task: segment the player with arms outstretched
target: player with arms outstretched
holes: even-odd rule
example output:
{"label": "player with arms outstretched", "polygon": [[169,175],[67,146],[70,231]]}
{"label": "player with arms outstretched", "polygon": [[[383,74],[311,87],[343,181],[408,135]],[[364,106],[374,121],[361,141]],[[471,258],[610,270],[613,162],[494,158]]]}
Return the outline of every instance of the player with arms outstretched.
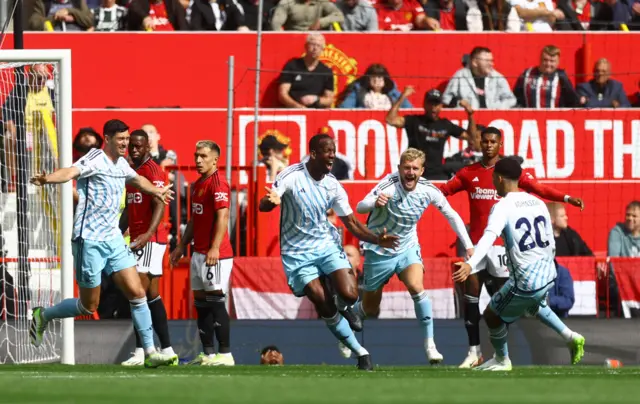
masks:
{"label": "player with arms outstretched", "polygon": [[320,134],[311,138],[309,145],[309,160],[305,163],[300,163],[287,167],[277,177],[271,189],[267,188],[268,193],[260,202],[259,211],[270,212],[277,206],[281,206],[280,227],[280,238],[282,262],[291,289],[297,297],[307,296],[336,338],[358,356],[358,369],[373,370],[369,353],[358,342],[348,322],[339,312],[330,293],[324,287],[319,277],[323,274],[329,276],[335,290],[344,303],[352,305],[359,299],[356,279],[349,273],[351,266],[342,248],[340,235],[335,227],[329,222],[326,212],[332,208],[343,222],[347,230],[363,241],[392,249],[397,245],[398,237],[386,234],[385,228],[378,234],[373,233],[356,219],[350,206],[347,194],[338,180],[330,174],[336,151],[334,140],[328,134]]}
{"label": "player with arms outstretched", "polygon": [[33,317],[30,328],[30,339],[35,346],[41,346],[48,322],[54,319],[91,315],[97,310],[100,299],[101,274],[111,275],[130,303],[134,327],[141,337],[146,357],[144,363],[147,368],[175,364],[178,357],[155,351],[151,315],[147,301],[146,292],[137,273],[135,255],[126,245],[118,225],[121,198],[125,190],[125,183],[132,185],[145,193],[155,197],[165,204],[172,199],[170,186],[159,188],[133,170],[125,158],[130,137],[127,124],[118,120],[110,120],[104,124],[105,150],[93,149],[70,167],[60,169],[48,175],[44,173],[34,176],[30,182],[36,185],[59,184],[76,179],[79,199],[75,213],[72,245],[76,278],[80,291],[80,298],[67,299],[49,308],[37,307],[33,309]]}
{"label": "player with arms outstretched", "polygon": [[549,213],[544,202],[534,196],[519,190],[522,172],[519,162],[511,158],[498,160],[492,175],[495,188],[502,199],[492,207],[486,230],[476,246],[473,256],[466,261],[456,263],[457,270],[454,274],[454,281],[464,282],[469,275],[477,272],[481,262],[490,251],[496,239],[501,236],[504,240],[510,273],[509,279],[493,296],[483,315],[489,329],[491,343],[496,350],[493,358],[476,367],[477,370],[508,371],[512,369],[507,346],[508,324],[527,314],[544,318],[553,323],[552,328],[559,330],[561,335],[568,341],[573,364],[578,364],[584,353],[584,337],[571,331],[551,310],[546,302],[548,291],[552,288],[557,275],[555,263],[555,241]]}
{"label": "player with arms outstretched", "polygon": [[404,283],[414,302],[415,312],[423,332],[425,350],[428,361],[432,364],[440,363],[444,358],[437,350],[434,340],[433,319],[431,302],[424,288],[423,277],[424,269],[416,227],[424,211],[431,205],[436,206],[445,217],[467,249],[469,257],[473,252],[473,246],[461,218],[451,207],[441,191],[427,180],[421,177],[424,171],[425,153],[410,147],[402,153],[397,172],[387,175],[357,206],[357,213],[370,214],[366,225],[374,232],[385,228],[399,236],[399,247],[395,250],[366,242],[362,243],[364,251],[364,297],[354,306],[354,312],[364,319],[368,315],[378,313],[384,286],[394,274]]}
{"label": "player with arms outstretched", "polygon": [[[130,239],[134,241],[129,245],[137,258],[137,269],[142,285],[146,292],[147,300],[151,314],[153,327],[159,339],[161,348],[163,353],[174,356],[174,364],[178,365],[178,358],[171,346],[166,310],[159,292],[159,280],[163,272],[163,260],[168,239],[168,230],[162,222],[165,210],[165,205],[157,199],[148,196],[129,184],[126,188],[126,206]],[[130,136],[129,155],[137,174],[147,179],[158,188],[164,188],[168,183],[167,175],[159,165],[155,163],[151,157],[148,136],[146,132],[140,129],[132,132]],[[134,330],[136,338],[136,348],[132,357],[122,363],[123,366],[139,366],[144,364],[144,352],[139,334]]]}
{"label": "player with arms outstretched", "polygon": [[[204,351],[189,363],[207,366],[235,366],[230,346],[230,321],[226,306],[226,298],[233,265],[233,252],[228,233],[230,188],[223,174],[216,168],[220,155],[220,148],[214,141],[203,140],[196,143],[195,162],[200,178],[193,184],[191,192],[191,217],[181,240],[171,254],[171,262],[174,266],[183,255],[186,248],[193,240],[193,252],[190,265],[191,286],[194,297],[194,303],[197,313],[197,324]],[[214,334],[218,344],[218,354],[214,347]]]}
{"label": "player with arms outstretched", "polygon": [[[470,232],[471,239],[474,244],[478,243],[486,226],[491,209],[498,202],[499,198],[493,185],[492,176],[495,164],[502,158],[499,153],[502,146],[502,135],[499,129],[491,126],[481,132],[480,144],[482,152],[482,160],[463,168],[449,181],[440,187],[445,196],[450,196],[462,191],[468,192],[470,211]],[[480,347],[480,339],[479,322],[480,318],[479,301],[482,285],[485,284],[490,295],[494,294],[510,276],[507,267],[507,255],[500,239],[496,244],[490,248],[486,256],[477,266],[478,271],[468,278],[464,285],[464,319],[470,347],[468,354],[460,366],[462,368],[471,368],[480,364],[483,359]],[[582,209],[584,205],[582,199],[571,197],[552,188],[539,183],[530,172],[524,171],[518,183],[519,187],[523,190],[549,200],[567,202]],[[545,324],[550,325],[546,318],[540,318]]]}

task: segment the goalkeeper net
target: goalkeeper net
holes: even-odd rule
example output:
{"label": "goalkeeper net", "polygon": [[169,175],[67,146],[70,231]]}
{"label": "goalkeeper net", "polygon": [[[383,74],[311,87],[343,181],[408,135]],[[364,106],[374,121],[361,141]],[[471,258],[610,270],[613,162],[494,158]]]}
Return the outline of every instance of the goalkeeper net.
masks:
{"label": "goalkeeper net", "polygon": [[[50,173],[60,167],[60,147],[67,140],[62,138],[61,89],[60,61],[47,60],[46,55],[51,51],[39,51],[45,54],[44,60],[24,62],[0,56],[0,95],[2,103],[2,140],[0,147],[0,363],[26,363],[59,361],[62,349],[62,320],[51,321],[43,345],[37,348],[31,345],[29,338],[29,327],[33,308],[39,306],[47,307],[60,302],[63,296],[62,243],[63,238],[62,225],[68,216],[63,217],[70,209],[63,209],[62,196],[64,188],[57,186],[37,187],[29,183],[30,176],[42,172]],[[21,52],[10,52],[17,56]]]}

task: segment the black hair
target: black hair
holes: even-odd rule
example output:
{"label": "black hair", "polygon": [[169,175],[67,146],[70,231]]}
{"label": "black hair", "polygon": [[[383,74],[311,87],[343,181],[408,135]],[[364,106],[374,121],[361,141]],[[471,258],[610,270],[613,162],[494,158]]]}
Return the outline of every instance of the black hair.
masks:
{"label": "black hair", "polygon": [[264,347],[261,352],[261,355],[265,355],[266,353],[270,351],[274,351],[280,353],[281,353],[279,349],[274,345],[271,345]]}
{"label": "black hair", "polygon": [[132,138],[135,136],[137,136],[142,137],[148,141],[149,140],[147,132],[141,129],[137,129],[130,133],[130,137]]}
{"label": "black hair", "polygon": [[636,208],[640,209],[640,201],[635,200],[635,201],[630,202],[627,206],[626,210],[628,210],[632,208]]}
{"label": "black hair", "polygon": [[491,53],[491,51],[489,48],[485,47],[476,47],[471,51],[470,58],[470,59],[474,59],[474,58],[478,57],[478,55],[485,52],[487,53]]}
{"label": "black hair", "polygon": [[113,136],[119,133],[124,132],[129,130],[129,127],[122,121],[117,119],[113,119],[108,121],[104,125],[103,130],[103,134],[105,137],[109,136]]}
{"label": "black hair", "polygon": [[97,131],[91,127],[85,127],[79,129],[74,138],[72,148],[77,149],[82,134],[89,134],[93,136],[97,141],[96,148],[101,149],[103,144],[103,139]]}
{"label": "black hair", "polygon": [[497,136],[497,137],[501,139],[502,138],[502,134],[500,130],[498,128],[494,127],[487,127],[481,131],[481,137],[487,134],[493,134]]}
{"label": "black hair", "polygon": [[503,177],[517,182],[520,178],[522,173],[522,168],[520,164],[516,159],[510,157],[506,157],[501,159],[496,163],[494,171]]}
{"label": "black hair", "polygon": [[322,142],[327,139],[332,140],[333,140],[333,138],[327,134],[318,134],[313,136],[310,140],[308,145],[309,151],[309,152],[313,151],[317,152],[320,147]]}

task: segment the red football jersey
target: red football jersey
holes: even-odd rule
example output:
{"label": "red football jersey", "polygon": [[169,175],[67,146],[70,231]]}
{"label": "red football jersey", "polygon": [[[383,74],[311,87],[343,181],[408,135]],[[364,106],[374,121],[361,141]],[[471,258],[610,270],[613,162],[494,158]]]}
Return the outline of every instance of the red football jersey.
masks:
{"label": "red football jersey", "polygon": [[[222,175],[217,171],[206,178],[201,178],[192,185],[191,206],[193,226],[193,234],[194,250],[199,253],[204,254],[208,254],[215,231],[216,210],[225,208],[229,208],[230,187]],[[221,243],[219,251],[219,259],[229,258],[233,257],[233,252],[227,231]]]}
{"label": "red football jersey", "polygon": [[[144,193],[130,185],[126,185],[129,228],[130,235],[132,241],[142,234],[147,232],[151,224],[153,213],[152,201],[153,196]],[[144,177],[156,186],[160,188],[166,186],[168,183],[167,175],[159,165],[150,158],[135,170],[137,174]],[[162,220],[150,241],[165,244],[168,242],[169,224]]]}
{"label": "red football jersey", "polygon": [[380,30],[389,31],[396,31],[403,30],[403,28],[408,28],[408,30],[412,30],[416,29],[415,22],[418,16],[424,14],[424,10],[420,3],[415,0],[403,0],[402,6],[398,9],[394,9],[388,4],[387,0],[379,0],[375,2],[375,6],[378,17]]}
{"label": "red football jersey", "polygon": [[[475,246],[480,240],[488,223],[488,219],[492,208],[500,199],[493,184],[493,176],[494,166],[488,167],[479,162],[465,167],[458,171],[454,177],[440,187],[445,196],[449,196],[464,190],[468,193],[470,209],[470,237]],[[552,201],[564,202],[564,194],[552,188],[539,183],[529,169],[524,169],[518,185],[522,190]],[[495,244],[501,245],[502,239],[498,238]]]}
{"label": "red football jersey", "polygon": [[156,4],[150,3],[149,17],[153,20],[153,31],[174,31],[174,28],[169,20],[165,2],[163,1]]}

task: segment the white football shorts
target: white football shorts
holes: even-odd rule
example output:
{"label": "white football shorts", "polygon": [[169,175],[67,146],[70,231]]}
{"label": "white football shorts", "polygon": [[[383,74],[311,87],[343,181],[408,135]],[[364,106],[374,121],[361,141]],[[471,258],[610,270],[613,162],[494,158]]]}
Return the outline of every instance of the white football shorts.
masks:
{"label": "white football shorts", "polygon": [[497,245],[492,246],[487,254],[477,266],[478,271],[487,270],[490,275],[497,278],[509,278],[509,271],[507,265],[507,256],[505,246]]}
{"label": "white football shorts", "polygon": [[200,253],[194,252],[191,258],[190,267],[191,290],[217,291],[220,290],[227,294],[229,286],[230,278],[233,265],[233,258],[221,259],[216,265],[210,266],[206,265],[206,255]]}
{"label": "white football shorts", "polygon": [[147,273],[153,276],[162,276],[163,272],[163,261],[167,246],[166,244],[161,244],[154,242],[148,242],[142,249],[134,251],[137,261],[137,269],[138,273]]}

